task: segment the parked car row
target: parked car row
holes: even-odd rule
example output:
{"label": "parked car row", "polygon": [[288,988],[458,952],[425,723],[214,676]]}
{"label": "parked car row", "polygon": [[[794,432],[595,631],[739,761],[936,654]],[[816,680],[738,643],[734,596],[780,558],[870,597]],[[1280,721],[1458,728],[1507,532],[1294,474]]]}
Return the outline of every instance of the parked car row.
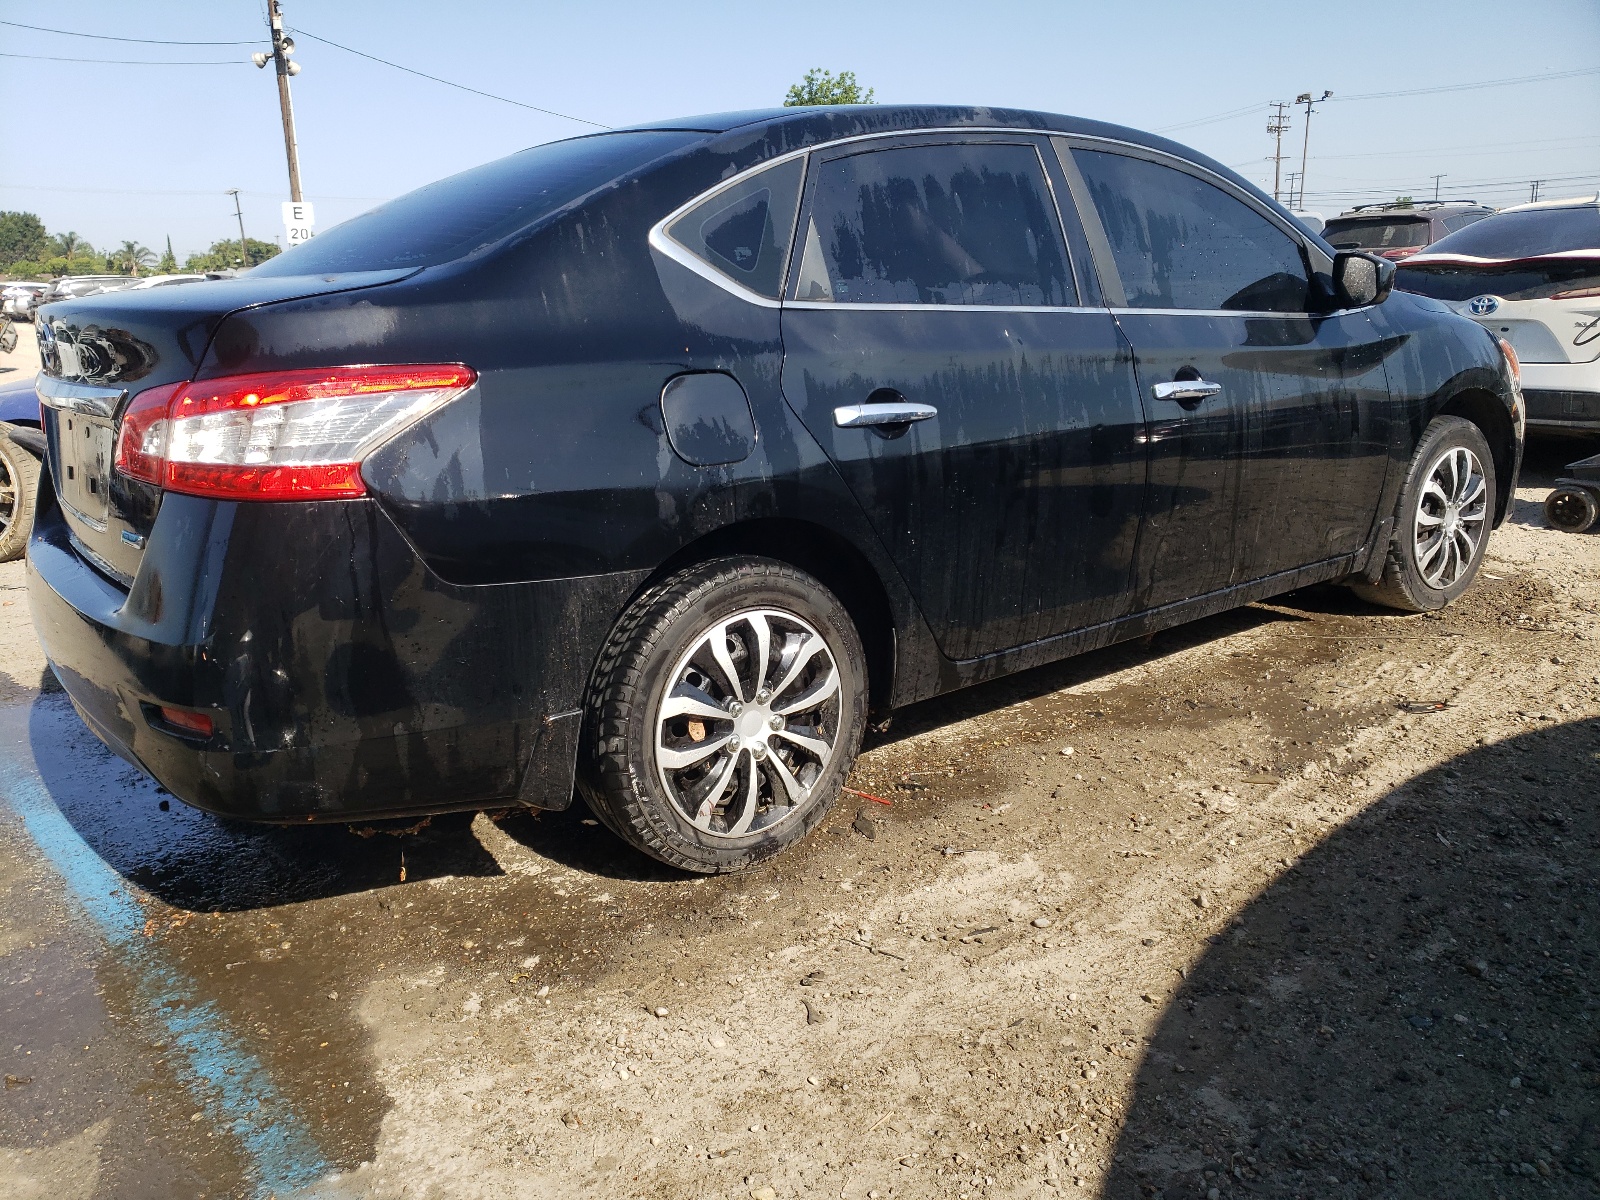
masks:
{"label": "parked car row", "polygon": [[32,321],[39,306],[62,299],[76,298],[118,290],[147,290],[151,288],[202,281],[210,277],[204,274],[181,273],[141,277],[121,275],[95,275],[62,277],[48,283],[24,281],[9,284],[0,290],[0,312],[17,320]]}

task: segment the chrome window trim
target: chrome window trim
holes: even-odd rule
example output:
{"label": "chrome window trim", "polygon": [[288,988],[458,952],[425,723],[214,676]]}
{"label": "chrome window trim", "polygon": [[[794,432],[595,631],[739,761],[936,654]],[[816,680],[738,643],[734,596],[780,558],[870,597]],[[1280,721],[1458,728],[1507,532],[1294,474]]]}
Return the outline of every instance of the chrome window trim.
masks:
{"label": "chrome window trim", "polygon": [[127,394],[127,388],[84,384],[57,379],[40,371],[35,380],[35,389],[43,404],[57,411],[68,411],[107,419],[111,419]]}
{"label": "chrome window trim", "polygon": [[916,302],[841,302],[786,300],[782,306],[786,308],[837,311],[894,311],[961,312],[979,311],[988,312],[1106,314],[1109,310],[1103,306],[1048,306],[932,304]]}
{"label": "chrome window trim", "polygon": [[[1121,139],[1046,128],[959,126],[880,131],[834,139],[789,151],[746,168],[691,198],[651,226],[647,241],[654,250],[738,298],[763,308],[811,307],[863,309],[878,308],[911,311],[958,310],[1068,312],[1107,312],[1107,306],[1011,306],[912,304],[878,305],[809,301],[778,300],[760,295],[717,270],[669,237],[665,231],[674,221],[700,204],[756,174],[792,159],[861,142],[949,135],[999,135],[1043,137],[1133,150],[1136,156],[1173,165],[1213,182],[1272,222],[1318,260],[1328,258],[1301,231],[1271,212],[1231,181],[1208,168],[1177,155]],[[805,198],[804,190],[788,245],[791,268],[798,225]],[[1320,312],[1243,314],[1225,310],[1221,315],[1290,316],[1321,316]],[[1189,314],[1204,310],[1122,310],[1143,313],[1166,312]],[[1069,268],[1074,267],[1069,240],[1066,246]],[[1046,184],[1054,190],[1047,169]]]}

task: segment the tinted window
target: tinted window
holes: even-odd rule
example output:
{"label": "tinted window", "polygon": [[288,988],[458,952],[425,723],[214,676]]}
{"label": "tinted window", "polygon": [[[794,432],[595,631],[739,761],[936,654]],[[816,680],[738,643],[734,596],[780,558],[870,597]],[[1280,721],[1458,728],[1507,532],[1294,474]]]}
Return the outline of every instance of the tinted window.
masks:
{"label": "tinted window", "polygon": [[1484,212],[1468,212],[1444,217],[1442,223],[1447,233],[1453,233],[1492,214]]}
{"label": "tinted window", "polygon": [[1583,207],[1556,209],[1536,209],[1496,214],[1440,240],[1430,248],[1430,253],[1453,254],[1492,259],[1511,259],[1578,250],[1600,250],[1600,206],[1588,205]]}
{"label": "tinted window", "polygon": [[681,217],[666,230],[669,236],[730,278],[763,295],[779,298],[799,198],[804,166],[803,158],[795,158],[760,172],[711,197]]}
{"label": "tinted window", "polygon": [[1193,176],[1165,166],[1113,153],[1076,150],[1073,156],[1088,187],[1111,248],[1114,262],[1130,307],[1259,311],[1306,311],[1310,283],[1299,245],[1276,225],[1224,191]]}
{"label": "tinted window", "polygon": [[538,146],[425,186],[337,226],[253,269],[255,275],[276,276],[418,267],[449,261],[499,240],[615,178],[704,136],[685,132],[642,131],[602,134]]}
{"label": "tinted window", "polygon": [[1430,222],[1426,219],[1361,218],[1357,219],[1337,219],[1329,222],[1323,230],[1323,238],[1337,249],[1355,249],[1374,250],[1426,246],[1430,239]]}
{"label": "tinted window", "polygon": [[863,153],[819,164],[811,214],[806,224],[796,298],[847,303],[911,303],[969,305],[1066,305],[1076,301],[1059,225],[1037,152],[1029,145],[976,144],[903,147]]}

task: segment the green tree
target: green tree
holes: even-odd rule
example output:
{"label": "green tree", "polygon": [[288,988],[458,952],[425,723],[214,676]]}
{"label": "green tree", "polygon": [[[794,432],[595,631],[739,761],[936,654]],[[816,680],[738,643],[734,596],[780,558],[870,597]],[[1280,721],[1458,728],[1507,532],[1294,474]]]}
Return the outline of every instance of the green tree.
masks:
{"label": "green tree", "polygon": [[215,241],[206,253],[189,255],[184,270],[196,273],[255,266],[279,254],[279,248],[276,244],[252,238],[247,242],[251,262],[244,264],[241,260],[240,242],[235,238]]}
{"label": "green tree", "polygon": [[1414,200],[1412,196],[1408,195],[1396,196],[1394,203],[1396,206],[1409,208],[1414,206]]}
{"label": "green tree", "polygon": [[160,274],[174,274],[178,269],[169,234],[166,239],[166,250],[156,266],[156,272]]}
{"label": "green tree", "polygon": [[37,260],[45,257],[49,250],[49,241],[44,225],[35,214],[25,212],[3,211],[0,215],[0,268],[8,268],[19,262],[27,260]]}
{"label": "green tree", "polygon": [[79,256],[85,256],[94,254],[92,246],[73,230],[52,236],[50,240],[50,248],[52,256],[59,256],[70,259]]}
{"label": "green tree", "polygon": [[146,267],[153,263],[157,257],[149,249],[134,241],[124,241],[121,246],[107,256],[108,263],[113,265],[113,269],[138,277],[141,268]]}
{"label": "green tree", "polygon": [[789,87],[783,106],[796,106],[874,103],[874,90],[870,88],[862,90],[853,71],[842,71],[836,76],[827,70],[818,68],[808,71],[801,82]]}

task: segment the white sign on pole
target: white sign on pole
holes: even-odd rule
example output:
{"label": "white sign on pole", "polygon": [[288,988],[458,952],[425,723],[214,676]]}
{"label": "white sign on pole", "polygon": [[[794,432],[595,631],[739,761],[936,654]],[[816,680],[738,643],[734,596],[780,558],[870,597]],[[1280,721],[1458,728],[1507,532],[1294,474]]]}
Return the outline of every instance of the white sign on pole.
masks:
{"label": "white sign on pole", "polygon": [[312,203],[285,201],[281,206],[287,246],[292,247],[308,240],[313,236],[314,216]]}

